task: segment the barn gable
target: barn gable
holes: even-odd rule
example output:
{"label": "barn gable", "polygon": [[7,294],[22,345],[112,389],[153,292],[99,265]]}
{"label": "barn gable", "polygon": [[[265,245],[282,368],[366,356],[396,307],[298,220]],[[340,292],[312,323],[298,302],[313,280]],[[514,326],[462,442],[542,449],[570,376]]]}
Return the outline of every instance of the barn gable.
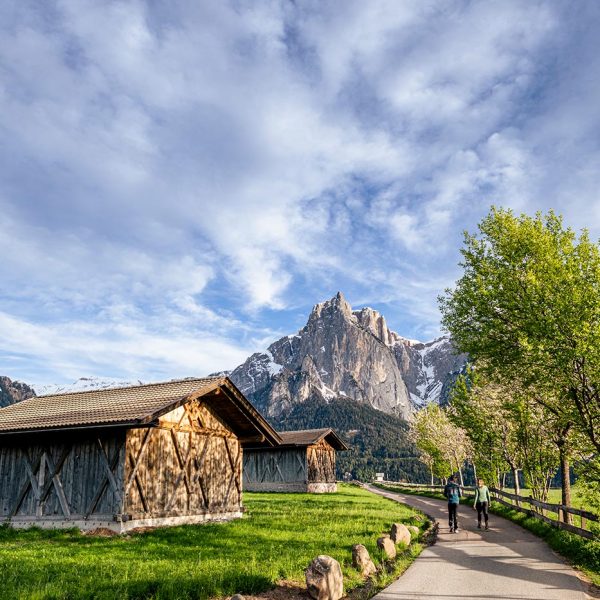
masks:
{"label": "barn gable", "polygon": [[137,526],[192,522],[241,516],[242,507],[242,442],[268,446],[280,443],[280,437],[226,377],[186,380],[128,388],[37,397],[0,410],[0,518],[15,525],[106,527],[122,531]]}

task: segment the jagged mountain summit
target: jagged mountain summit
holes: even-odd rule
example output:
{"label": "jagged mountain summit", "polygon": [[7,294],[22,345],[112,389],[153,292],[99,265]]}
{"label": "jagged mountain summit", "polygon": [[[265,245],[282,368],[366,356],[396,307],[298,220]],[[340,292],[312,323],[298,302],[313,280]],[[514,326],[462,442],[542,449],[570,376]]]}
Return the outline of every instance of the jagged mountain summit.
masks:
{"label": "jagged mountain summit", "polygon": [[279,418],[298,404],[314,398],[325,401],[346,397],[407,419],[415,409],[430,402],[437,402],[447,380],[465,364],[466,357],[455,353],[451,340],[445,336],[426,343],[405,338],[389,329],[383,316],[369,307],[355,311],[339,292],[333,299],[315,305],[304,328],[271,344],[265,352],[254,354],[230,374],[233,381],[252,402],[269,416]]}
{"label": "jagged mountain summit", "polygon": [[0,408],[37,395],[31,387],[24,383],[18,381],[14,381],[5,376],[0,376]]}

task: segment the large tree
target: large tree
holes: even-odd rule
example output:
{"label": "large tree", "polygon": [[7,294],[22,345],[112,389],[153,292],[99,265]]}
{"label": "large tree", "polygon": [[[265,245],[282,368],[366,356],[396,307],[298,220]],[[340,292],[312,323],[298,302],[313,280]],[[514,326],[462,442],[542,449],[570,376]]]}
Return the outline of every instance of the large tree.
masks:
{"label": "large tree", "polygon": [[[516,216],[512,211],[494,208],[480,224],[478,234],[465,234],[462,267],[464,271],[455,288],[447,290],[440,300],[444,326],[452,335],[459,350],[468,353],[477,364],[483,365],[492,381],[516,380],[552,418],[557,432],[562,428],[567,438],[573,428],[581,433],[596,452],[600,452],[600,250],[584,230],[579,236],[563,225],[562,218],[553,213]],[[569,448],[566,443],[561,451],[562,471],[568,473]]]}
{"label": "large tree", "polygon": [[417,412],[412,423],[411,434],[413,441],[422,455],[422,461],[430,467],[431,474],[444,479],[454,472],[458,473],[463,485],[463,467],[466,460],[471,457],[472,449],[470,441],[464,429],[453,424],[446,411],[436,404],[431,404],[425,408]]}
{"label": "large tree", "polygon": [[490,483],[495,482],[498,487],[502,486],[501,472],[512,471],[516,495],[520,493],[518,472],[522,467],[522,453],[516,431],[517,425],[510,417],[506,404],[510,396],[506,389],[500,385],[484,381],[476,371],[469,369],[466,375],[461,375],[457,380],[450,394],[449,415],[455,424],[465,429],[472,443],[474,463],[479,474]]}

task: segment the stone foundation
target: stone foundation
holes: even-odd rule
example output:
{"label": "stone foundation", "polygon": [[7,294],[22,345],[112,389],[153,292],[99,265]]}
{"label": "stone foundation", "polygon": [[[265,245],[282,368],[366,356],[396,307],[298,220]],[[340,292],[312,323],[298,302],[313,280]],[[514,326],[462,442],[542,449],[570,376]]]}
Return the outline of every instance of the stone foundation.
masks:
{"label": "stone foundation", "polygon": [[337,483],[307,483],[307,492],[312,493],[333,493],[337,492]]}
{"label": "stone foundation", "polygon": [[305,493],[308,491],[306,482],[288,482],[290,483],[282,482],[244,482],[244,490],[252,492],[276,492],[299,493]]}
{"label": "stone foundation", "polygon": [[189,524],[198,524],[206,522],[227,521],[242,517],[243,511],[235,511],[231,512],[220,512],[180,516],[153,518],[142,518],[127,520],[123,520],[118,517],[108,516],[104,519],[100,516],[93,519],[87,519],[74,517],[70,519],[50,518],[51,517],[39,518],[15,517],[9,520],[0,521],[0,524],[7,524],[14,528],[27,528],[35,526],[44,529],[66,529],[75,527],[83,531],[88,531],[100,528],[105,528],[119,533],[123,533],[139,527],[156,527],[175,526]]}
{"label": "stone foundation", "polygon": [[317,483],[295,482],[288,483],[284,482],[264,482],[256,483],[244,482],[244,490],[252,492],[271,492],[294,493],[333,493],[337,491],[337,483]]}

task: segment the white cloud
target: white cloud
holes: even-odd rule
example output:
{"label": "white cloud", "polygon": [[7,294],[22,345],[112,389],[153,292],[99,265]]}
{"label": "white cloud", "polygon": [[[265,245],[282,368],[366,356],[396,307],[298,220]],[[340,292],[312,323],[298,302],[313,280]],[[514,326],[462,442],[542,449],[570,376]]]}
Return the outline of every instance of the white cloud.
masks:
{"label": "white cloud", "polygon": [[[454,274],[461,230],[472,227],[493,203],[528,211],[552,207],[567,213],[567,221],[581,227],[598,208],[598,115],[600,62],[594,26],[600,22],[599,8],[585,1],[575,16],[566,2],[392,2],[307,3],[86,2],[62,0],[52,7],[22,1],[9,15],[0,13],[0,210],[0,274],[5,286],[0,308],[24,326],[43,327],[45,336],[87,323],[108,332],[96,348],[118,336],[117,356],[132,352],[132,367],[142,365],[141,352],[125,344],[126,334],[154,349],[153,364],[169,365],[182,347],[196,331],[201,339],[226,340],[213,353],[238,357],[275,328],[266,321],[273,312],[314,303],[322,289],[350,287],[366,298],[374,288],[400,322],[425,332],[437,328],[435,296]],[[195,358],[210,370],[210,352],[199,351]],[[46,355],[40,346],[31,355]]]}
{"label": "white cloud", "polygon": [[144,327],[142,322],[128,320],[126,324],[113,324],[73,321],[49,325],[35,324],[0,312],[0,328],[3,333],[0,339],[0,356],[4,360],[26,355],[31,357],[22,368],[31,381],[36,379],[36,373],[60,373],[62,381],[77,378],[87,373],[108,374],[113,377],[134,378],[146,380],[203,375],[225,369],[244,360],[251,348],[245,348],[209,333],[177,331],[174,337],[171,332],[157,332]]}

